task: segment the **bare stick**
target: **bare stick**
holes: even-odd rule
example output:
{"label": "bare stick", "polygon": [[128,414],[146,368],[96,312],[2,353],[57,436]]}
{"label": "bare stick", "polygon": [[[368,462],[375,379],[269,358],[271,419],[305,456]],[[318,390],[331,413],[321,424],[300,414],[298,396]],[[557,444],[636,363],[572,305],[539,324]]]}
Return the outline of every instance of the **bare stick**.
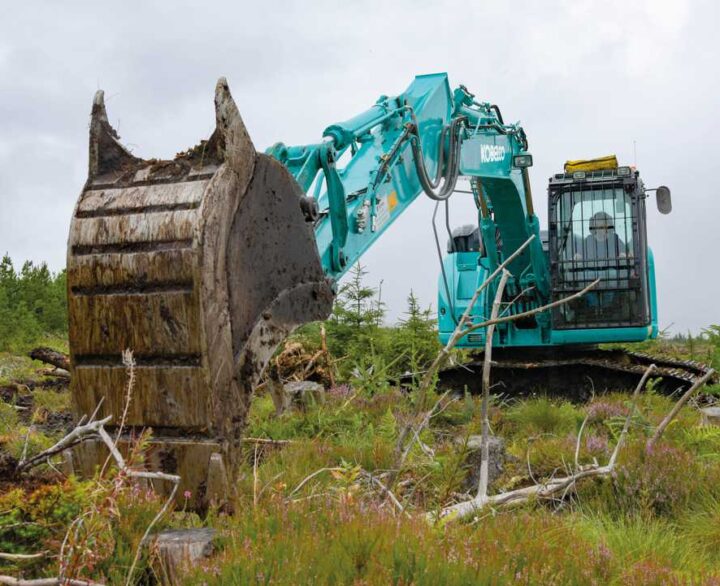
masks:
{"label": "bare stick", "polygon": [[[431,410],[425,413],[417,425],[411,422],[404,426],[400,433],[395,449],[397,457],[396,464],[390,474],[388,485],[393,488],[397,479],[402,471],[405,463],[415,441],[421,442],[419,436],[422,431],[429,423],[432,417],[441,412],[446,407],[442,407],[436,414],[436,409],[440,406],[450,392],[450,389],[440,397]],[[410,433],[413,433],[411,438],[406,444],[405,440]]]}
{"label": "bare stick", "polygon": [[162,507],[147,527],[139,543],[131,566],[126,579],[126,586],[130,586],[133,582],[134,571],[140,556],[140,554],[150,535],[151,530],[159,520],[165,513],[174,499],[179,486],[180,477],[176,475],[174,485],[172,490]]}
{"label": "bare stick", "polygon": [[82,580],[58,578],[50,578],[30,579],[28,580],[15,578],[10,576],[0,575],[0,584],[11,586],[103,586],[103,584],[98,582]]}
{"label": "bare stick", "polygon": [[488,276],[476,290],[467,307],[445,347],[440,351],[431,365],[426,372],[422,380],[419,391],[423,393],[430,385],[437,370],[443,366],[451,351],[457,343],[468,331],[463,329],[467,322],[480,294],[495,278],[499,274],[526,248],[535,237],[533,234],[509,257],[502,263],[498,267],[493,273]]}
{"label": "bare stick", "polygon": [[100,429],[111,420],[111,415],[103,419],[95,421],[91,419],[88,423],[78,426],[55,444],[42,452],[28,459],[24,459],[19,462],[16,469],[20,472],[27,470],[77,443],[98,435]]}
{"label": "bare stick", "polygon": [[39,559],[44,558],[47,554],[47,552],[41,552],[33,554],[14,554],[10,553],[0,552],[0,559],[8,561],[26,561]]}
{"label": "bare stick", "polygon": [[635,389],[632,396],[631,410],[626,418],[625,422],[617,443],[609,461],[608,465],[611,469],[614,468],[619,452],[623,445],[629,430],[631,420],[637,410],[637,404],[639,395],[641,391],[645,386],[647,380],[650,375],[656,368],[656,364],[650,364],[647,368],[641,379]]}
{"label": "bare stick", "polygon": [[668,426],[676,416],[682,407],[698,389],[704,385],[715,373],[715,369],[709,369],[704,375],[695,382],[675,404],[673,408],[663,420],[657,428],[651,439],[647,442],[646,447],[648,451],[652,450],[654,446],[660,438]]}
{"label": "bare stick", "polygon": [[582,290],[571,295],[563,298],[556,301],[531,310],[524,312],[494,319],[489,320],[471,325],[462,332],[462,337],[467,334],[478,329],[502,323],[513,321],[534,315],[554,308],[567,303],[583,296],[600,282],[600,279],[596,279]]}
{"label": "bare stick", "polygon": [[291,440],[275,439],[265,438],[261,438],[247,437],[241,439],[245,443],[257,444],[266,445],[276,446],[287,445],[295,442]]}
{"label": "bare stick", "polygon": [[293,495],[297,493],[308,482],[315,477],[321,474],[326,472],[339,471],[344,471],[344,468],[336,467],[326,467],[318,470],[309,475],[299,483],[297,487],[286,497],[286,501],[289,501]]}
{"label": "bare stick", "polygon": [[[634,410],[631,410],[626,417],[625,424],[617,445],[607,465],[601,466],[596,463],[580,467],[576,473],[563,477],[554,477],[542,483],[536,483],[535,485],[491,496],[483,496],[479,493],[476,498],[453,505],[442,510],[438,515],[430,514],[429,518],[434,521],[441,519],[448,521],[459,519],[478,513],[488,506],[502,506],[513,505],[525,502],[533,498],[550,498],[559,493],[564,494],[573,489],[579,480],[591,477],[602,477],[610,475],[614,469],[619,451],[623,444]],[[634,406],[636,405],[637,398],[651,372],[656,368],[652,364],[646,371],[633,394]]]}
{"label": "bare stick", "polygon": [[393,504],[398,510],[401,513],[407,514],[403,506],[389,488],[384,485],[377,477],[370,473],[362,470],[361,475],[368,479],[372,483],[379,487],[386,496],[390,499]]}
{"label": "bare stick", "polygon": [[311,357],[303,371],[302,378],[305,379],[315,365],[316,360],[324,354],[322,349],[318,351]]}
{"label": "bare stick", "polygon": [[[487,496],[489,477],[489,406],[491,363],[494,330],[495,326],[492,324],[487,327],[485,334],[486,336],[482,377],[482,388],[483,392],[481,410],[482,427],[480,476],[477,496],[482,499]],[[491,321],[497,318],[506,284],[510,275],[509,271],[504,269],[496,291],[491,311]]]}
{"label": "bare stick", "polygon": [[584,419],[578,432],[574,457],[575,468],[577,471],[580,467],[579,462],[579,455],[580,451],[582,434],[589,417],[587,415]]}
{"label": "bare stick", "polygon": [[258,444],[255,444],[254,448],[253,469],[253,507],[257,509],[258,499]]}

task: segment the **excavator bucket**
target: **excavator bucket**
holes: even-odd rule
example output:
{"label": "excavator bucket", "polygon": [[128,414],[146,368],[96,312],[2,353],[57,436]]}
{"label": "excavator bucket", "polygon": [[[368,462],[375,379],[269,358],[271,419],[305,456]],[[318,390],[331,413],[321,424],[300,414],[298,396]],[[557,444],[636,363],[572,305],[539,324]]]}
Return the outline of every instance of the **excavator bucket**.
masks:
{"label": "excavator bucket", "polygon": [[[198,508],[223,492],[226,479],[238,466],[243,430],[251,396],[276,346],[298,325],[328,317],[334,295],[321,267],[312,227],[301,210],[302,190],[282,164],[255,151],[225,79],[218,80],[215,97],[216,128],[210,139],[168,161],[138,159],[123,147],[108,120],[101,90],[94,98],[90,128],[89,177],[75,208],[70,230],[67,259],[72,393],[78,414],[112,415],[111,426],[124,421],[123,446],[142,428],[154,429],[145,466],[181,476],[180,494],[189,489]],[[75,448],[74,459],[78,472],[90,474],[107,456],[101,443],[86,442]],[[127,371],[120,353],[130,348],[135,358],[134,386],[128,394]]]}

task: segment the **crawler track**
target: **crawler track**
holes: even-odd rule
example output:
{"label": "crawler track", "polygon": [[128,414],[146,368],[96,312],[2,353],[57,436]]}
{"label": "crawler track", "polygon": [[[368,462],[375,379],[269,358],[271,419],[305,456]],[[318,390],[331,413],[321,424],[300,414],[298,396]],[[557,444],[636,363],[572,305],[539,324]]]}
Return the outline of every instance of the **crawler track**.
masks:
{"label": "crawler track", "polygon": [[[656,377],[660,379],[656,386],[657,391],[668,394],[686,389],[698,378],[707,372],[708,367],[695,361],[682,361],[621,350],[585,349],[574,350],[497,349],[493,352],[492,375],[491,380],[495,393],[519,397],[542,393],[547,393],[576,400],[585,400],[593,394],[616,390],[627,390],[635,387],[649,364],[655,363],[657,370]],[[481,392],[482,354],[471,362],[442,370],[439,374],[439,388],[461,390],[466,389],[473,394]],[[410,381],[407,376],[403,382]]]}

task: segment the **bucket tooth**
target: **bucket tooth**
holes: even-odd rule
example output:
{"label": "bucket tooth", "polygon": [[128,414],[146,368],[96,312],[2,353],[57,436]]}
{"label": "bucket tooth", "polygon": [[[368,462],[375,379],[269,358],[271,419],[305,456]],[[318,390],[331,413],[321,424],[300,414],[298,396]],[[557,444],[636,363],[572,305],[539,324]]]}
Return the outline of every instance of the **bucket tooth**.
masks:
{"label": "bucket tooth", "polygon": [[138,164],[141,160],[134,156],[120,143],[118,134],[109,122],[104,101],[104,94],[103,90],[98,90],[94,97],[91,115],[89,149],[89,179],[115,172],[121,172],[128,167]]}
{"label": "bucket tooth", "polygon": [[249,162],[254,163],[256,152],[236,104],[232,96],[226,79],[222,76],[216,84],[215,97],[216,131],[220,134],[224,148],[224,158],[227,165],[237,172],[250,176],[253,171],[246,168]]}

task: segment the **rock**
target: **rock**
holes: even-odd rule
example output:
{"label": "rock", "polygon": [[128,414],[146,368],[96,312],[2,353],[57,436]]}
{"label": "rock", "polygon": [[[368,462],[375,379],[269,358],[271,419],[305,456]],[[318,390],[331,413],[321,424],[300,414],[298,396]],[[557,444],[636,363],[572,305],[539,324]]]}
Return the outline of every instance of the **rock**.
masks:
{"label": "rock", "polygon": [[155,545],[160,565],[159,575],[162,586],[178,586],[183,583],[183,575],[189,569],[205,558],[209,557],[214,550],[213,541],[216,535],[215,530],[208,528],[197,528],[193,529],[168,530],[157,534]]}
{"label": "rock", "polygon": [[324,403],[325,399],[325,389],[321,384],[309,381],[287,382],[283,386],[285,394],[290,398],[291,402],[304,406],[308,406],[313,404]]}
{"label": "rock", "polygon": [[310,381],[298,381],[283,383],[271,378],[266,381],[266,387],[272,398],[276,411],[276,415],[282,414],[294,404],[304,407],[317,403],[324,403],[325,399],[325,390],[322,384]]}
{"label": "rock", "polygon": [[[477,491],[480,477],[482,435],[473,435],[468,437],[466,446],[467,454],[465,465],[470,470],[462,489],[474,495]],[[505,443],[502,438],[494,436],[489,436],[489,458],[488,475],[489,487],[503,472],[505,462],[507,458]],[[465,438],[459,438],[458,443],[465,444]]]}
{"label": "rock", "polygon": [[705,407],[700,410],[702,417],[702,425],[709,425],[720,426],[720,407]]}

